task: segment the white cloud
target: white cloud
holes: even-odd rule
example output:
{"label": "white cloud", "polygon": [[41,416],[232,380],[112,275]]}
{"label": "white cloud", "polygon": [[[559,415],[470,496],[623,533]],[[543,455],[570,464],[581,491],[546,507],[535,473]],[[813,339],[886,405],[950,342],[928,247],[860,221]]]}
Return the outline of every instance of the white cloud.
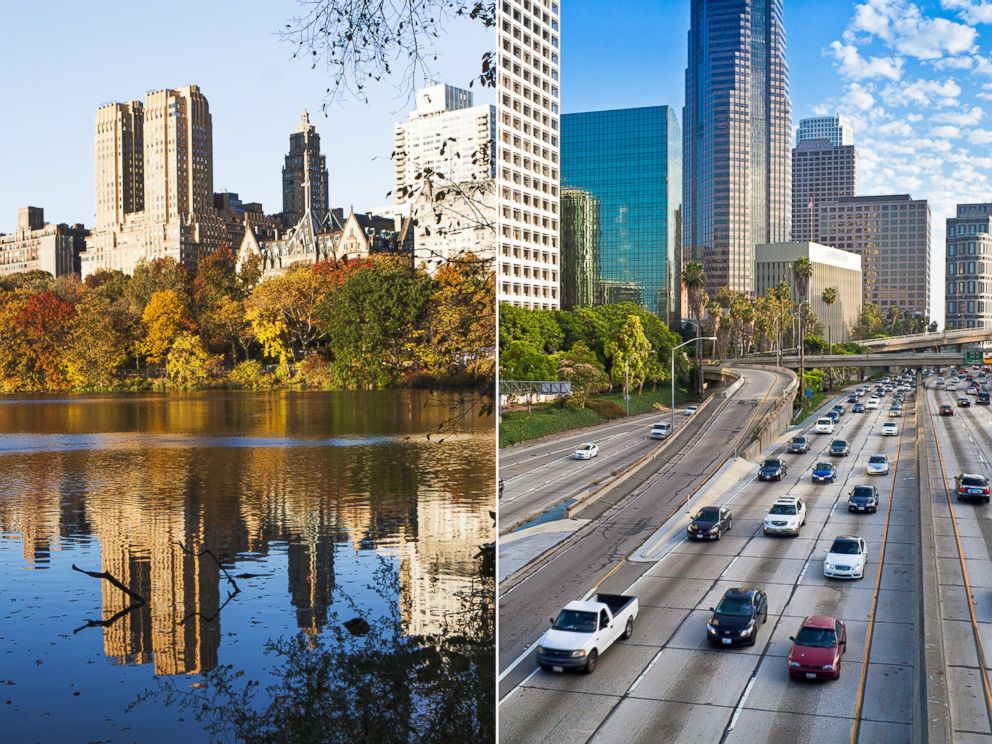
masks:
{"label": "white cloud", "polygon": [[944,9],[955,10],[959,11],[958,16],[969,24],[992,23],[992,2],[988,2],[984,0],[941,0],[941,5]]}
{"label": "white cloud", "polygon": [[881,97],[887,105],[897,107],[909,106],[914,104],[924,108],[934,106],[941,108],[955,105],[961,93],[961,87],[951,78],[941,81],[919,79],[909,82],[888,84],[881,92]]}
{"label": "white cloud", "polygon": [[935,127],[930,130],[930,136],[935,137],[951,139],[957,138],[961,136],[961,132],[959,128],[951,125],[945,125],[943,126]]}
{"label": "white cloud", "polygon": [[874,105],[875,99],[871,92],[858,83],[851,83],[848,87],[847,93],[844,101],[858,110],[865,111],[869,109]]}
{"label": "white cloud", "polygon": [[948,55],[958,55],[969,51],[976,45],[977,31],[970,26],[943,18],[933,18],[923,15],[918,6],[905,0],[868,0],[855,7],[855,13],[845,33],[845,38],[848,42],[861,40],[859,34],[878,37],[896,52],[923,60],[936,60]]}
{"label": "white cloud", "polygon": [[921,114],[915,113],[911,113],[906,115],[906,120],[912,122],[917,122],[922,121],[923,117]]}
{"label": "white cloud", "polygon": [[972,69],[976,64],[976,58],[969,56],[961,56],[959,57],[948,57],[934,61],[930,63],[933,67],[940,70],[951,69]]}
{"label": "white cloud", "polygon": [[975,129],[970,132],[969,137],[969,141],[973,144],[979,145],[992,144],[992,130],[980,129]]}
{"label": "white cloud", "polygon": [[879,126],[875,130],[877,133],[885,135],[910,136],[914,133],[912,129],[904,120],[895,120]]}
{"label": "white cloud", "polygon": [[984,110],[979,106],[975,106],[968,110],[960,112],[942,112],[931,117],[936,121],[943,122],[961,126],[969,126],[977,124],[984,116]]}
{"label": "white cloud", "polygon": [[833,56],[837,60],[840,73],[849,79],[860,80],[881,77],[896,81],[900,79],[902,74],[903,60],[897,57],[872,57],[867,59],[862,57],[853,45],[845,45],[838,41],[834,41],[831,45]]}

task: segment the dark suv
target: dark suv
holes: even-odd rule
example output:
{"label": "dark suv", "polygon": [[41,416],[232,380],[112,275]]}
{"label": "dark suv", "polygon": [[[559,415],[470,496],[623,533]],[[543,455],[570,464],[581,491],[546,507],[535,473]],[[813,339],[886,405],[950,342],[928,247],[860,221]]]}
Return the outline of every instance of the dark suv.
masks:
{"label": "dark suv", "polygon": [[963,473],[955,476],[955,492],[959,501],[969,499],[982,500],[986,503],[990,503],[990,488],[988,480],[985,476],[979,474],[967,473]]}
{"label": "dark suv", "polygon": [[716,608],[709,608],[712,614],[707,626],[707,636],[709,644],[729,646],[737,644],[755,645],[758,626],[768,621],[767,597],[760,588],[732,588],[727,590]]}
{"label": "dark suv", "polygon": [[783,460],[776,458],[769,458],[764,461],[759,470],[759,479],[763,481],[768,481],[772,480],[781,481],[787,474],[787,465]]}
{"label": "dark suv", "polygon": [[869,512],[873,513],[877,512],[879,501],[877,487],[870,485],[856,485],[849,495],[848,504],[848,510],[851,512]]}

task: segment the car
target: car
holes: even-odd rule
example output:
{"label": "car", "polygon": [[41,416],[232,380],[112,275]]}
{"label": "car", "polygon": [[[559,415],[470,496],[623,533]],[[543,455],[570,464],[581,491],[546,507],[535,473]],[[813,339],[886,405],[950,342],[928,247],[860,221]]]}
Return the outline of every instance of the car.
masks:
{"label": "car", "polygon": [[957,390],[957,384],[954,382],[952,382],[947,384],[945,388],[948,392],[952,392]]}
{"label": "car", "polygon": [[891,417],[901,417],[903,412],[902,406],[894,406],[889,409],[888,416]]}
{"label": "car", "polygon": [[964,397],[962,397],[957,399],[957,407],[964,408],[971,407],[971,399]]}
{"label": "car", "polygon": [[992,402],[992,398],[990,398],[990,393],[986,392],[979,392],[976,398],[976,405],[990,405]]}
{"label": "car", "polygon": [[836,468],[831,462],[818,462],[814,467],[811,474],[811,480],[815,483],[833,483],[836,478]]}
{"label": "car", "polygon": [[787,465],[785,461],[779,458],[769,458],[764,460],[759,469],[758,479],[764,481],[772,480],[781,481],[787,474]]}
{"label": "car", "polygon": [[672,433],[672,426],[670,422],[664,421],[666,422],[659,422],[652,425],[649,435],[651,439],[660,440],[666,439]]}
{"label": "car", "polygon": [[577,447],[574,453],[574,459],[581,460],[588,460],[596,457],[599,453],[598,445],[594,443],[583,443]]}
{"label": "car", "polygon": [[787,453],[792,454],[804,454],[809,452],[811,444],[809,439],[805,436],[793,436],[787,448]]}
{"label": "car", "polygon": [[721,540],[723,532],[731,530],[733,520],[732,513],[729,508],[717,506],[707,506],[701,508],[692,518],[687,528],[687,536],[690,540],[703,539],[708,540],[712,539]]}
{"label": "car", "polygon": [[829,454],[832,456],[848,456],[850,451],[850,446],[846,439],[835,439],[830,443],[829,450]]}
{"label": "car", "polygon": [[848,396],[847,401],[849,403],[854,404],[858,402],[858,398],[857,394],[853,394]]}
{"label": "car", "polygon": [[974,386],[967,388],[966,393],[968,395],[972,396],[976,396],[978,393],[978,388]]}
{"label": "car", "polygon": [[954,416],[954,411],[952,406],[948,404],[944,404],[939,407],[939,415],[944,416]]}
{"label": "car", "polygon": [[881,436],[897,436],[899,433],[898,423],[889,421],[883,424],[881,428]]}
{"label": "car", "polygon": [[836,679],[840,678],[842,658],[846,650],[847,641],[845,624],[838,619],[828,616],[808,616],[803,620],[797,635],[788,638],[793,644],[787,656],[787,662],[790,677],[794,679]]}
{"label": "car", "polygon": [[833,406],[831,410],[835,412],[840,416],[843,416],[846,411],[846,409],[842,404],[838,404]]}
{"label": "car", "polygon": [[817,433],[824,434],[834,434],[834,422],[832,418],[822,417],[817,420],[814,431]]}
{"label": "car", "polygon": [[710,608],[711,615],[707,625],[707,640],[711,646],[730,646],[738,644],[751,646],[755,645],[758,627],[766,623],[768,619],[767,597],[764,591],[755,587],[735,587],[727,590],[715,608]]}
{"label": "car", "polygon": [[848,503],[848,512],[868,512],[873,513],[877,512],[879,501],[878,489],[873,485],[856,485],[849,494]]}
{"label": "car", "polygon": [[778,534],[791,534],[797,537],[806,521],[806,506],[802,499],[792,496],[786,496],[776,500],[765,517],[763,523],[763,531],[765,535]]}
{"label": "car", "polygon": [[824,559],[823,568],[824,576],[828,578],[840,578],[863,579],[868,557],[867,545],[864,539],[858,536],[844,535],[835,538]]}
{"label": "car", "polygon": [[692,416],[698,409],[698,405],[689,405],[685,410],[683,415],[687,417]]}
{"label": "car", "polygon": [[852,406],[851,413],[865,413],[866,409],[865,405],[861,403],[857,403]]}
{"label": "car", "polygon": [[826,418],[828,418],[836,424],[839,420],[840,414],[832,410],[823,415]]}
{"label": "car", "polygon": [[877,410],[880,405],[880,399],[875,396],[868,398],[865,404],[865,408],[869,410]]}
{"label": "car", "polygon": [[885,454],[872,454],[869,458],[866,469],[868,475],[887,475],[890,471],[890,464]]}
{"label": "car", "polygon": [[944,387],[946,384],[945,380],[941,377],[940,377],[936,379],[935,384],[936,387]]}
{"label": "car", "polygon": [[984,476],[980,474],[970,473],[961,473],[955,477],[955,490],[958,501],[971,500],[982,500],[986,503],[989,503],[991,494],[988,479]]}
{"label": "car", "polygon": [[633,633],[634,623],[639,612],[639,604],[636,596],[597,594],[590,599],[569,602],[552,621],[551,627],[540,637],[536,649],[537,664],[546,671],[561,672],[572,669],[591,674],[597,666],[598,657],[616,641],[629,639]]}

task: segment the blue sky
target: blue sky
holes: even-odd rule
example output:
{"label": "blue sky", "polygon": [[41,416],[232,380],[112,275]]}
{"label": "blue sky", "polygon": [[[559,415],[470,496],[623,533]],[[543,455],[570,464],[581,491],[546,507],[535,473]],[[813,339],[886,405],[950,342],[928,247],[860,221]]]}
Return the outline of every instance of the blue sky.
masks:
{"label": "blue sky", "polygon": [[[992,200],[992,105],[992,0],[859,0],[786,0],[784,9],[794,126],[802,116],[840,112],[851,120],[860,157],[860,194],[907,193],[930,201],[932,216],[932,301],[935,319],[943,320],[944,292],[944,220],[953,213],[955,203]],[[672,104],[682,114],[689,0],[625,0],[604,17],[603,4],[592,0],[568,0],[563,4],[562,41],[562,111],[567,112],[642,105]],[[602,29],[629,27],[636,17],[636,32],[605,34]]]}
{"label": "blue sky", "polygon": [[[146,91],[198,83],[208,99],[213,119],[214,188],[239,192],[243,200],[261,201],[268,212],[281,212],[281,169],[289,138],[303,108],[308,108],[320,135],[330,171],[330,205],[368,209],[391,202],[386,194],[393,189],[391,161],[393,123],[406,117],[407,100],[397,98],[391,80],[371,91],[369,105],[352,101],[331,108],[327,119],[321,111],[327,75],[292,57],[293,47],[275,34],[300,10],[295,0],[251,0],[216,2],[173,0],[165,12],[158,3],[111,0],[4,3],[3,42],[0,46],[0,85],[4,98],[4,116],[0,118],[0,233],[14,230],[18,206],[43,206],[48,221],[94,223],[93,129],[97,106],[108,101],[143,99]],[[472,74],[479,70],[482,50],[491,46],[491,32],[466,22],[455,25],[438,44],[437,79],[467,87]],[[495,94],[487,90],[476,102],[494,102]],[[199,27],[188,28],[193,18]]]}

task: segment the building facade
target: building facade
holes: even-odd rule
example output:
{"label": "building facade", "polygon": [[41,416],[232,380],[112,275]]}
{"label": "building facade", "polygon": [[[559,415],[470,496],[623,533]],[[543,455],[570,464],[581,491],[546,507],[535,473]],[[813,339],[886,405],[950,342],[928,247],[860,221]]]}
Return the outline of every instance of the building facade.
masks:
{"label": "building facade", "polygon": [[[565,204],[565,189],[577,189],[594,197],[600,213],[596,224],[599,243],[594,252],[598,259],[594,277],[598,302],[606,302],[606,295],[599,292],[600,287],[624,286],[624,296],[667,319],[677,293],[676,211],[681,202],[681,135],[675,113],[668,105],[638,108],[567,114],[562,117],[562,217],[561,221],[562,305],[588,304],[566,295],[572,263],[580,256],[573,252],[576,237],[592,237],[585,211],[573,212]],[[586,224],[568,225],[568,219],[576,216]],[[584,250],[581,258],[588,259],[592,252]]]}
{"label": "building facade", "polygon": [[601,243],[600,206],[598,197],[584,189],[563,187],[561,191],[561,234],[560,238],[561,260],[561,308],[566,309],[597,304],[600,300],[599,251]]}
{"label": "building facade", "polygon": [[397,123],[394,128],[395,193],[398,204],[406,206],[413,213],[415,228],[415,263],[432,273],[451,259],[468,255],[490,260],[495,257],[496,215],[494,178],[495,168],[496,108],[491,105],[474,106],[472,92],[441,83],[416,92],[416,107],[405,122]]}
{"label": "building facade", "polygon": [[497,48],[496,52],[497,108],[497,161],[496,180],[498,261],[497,300],[532,309],[558,309],[560,305],[559,214],[560,209],[559,174],[560,139],[559,122],[560,18],[559,3],[551,0],[501,0],[497,5]]}
{"label": "building facade", "polygon": [[0,234],[0,276],[31,271],[44,271],[56,277],[80,274],[80,255],[84,248],[88,231],[80,224],[71,225],[45,223],[43,208],[29,207],[19,208],[17,228],[13,234]]}
{"label": "building facade", "polygon": [[931,305],[930,253],[931,247],[929,206],[926,200],[914,200],[906,194],[848,197],[820,205],[817,214],[817,228],[821,243],[862,256],[863,302],[877,304],[884,315],[894,308],[928,320],[932,318]]}
{"label": "building facade", "polygon": [[801,119],[797,131],[796,141],[797,145],[804,141],[821,140],[828,140],[832,146],[838,147],[853,144],[851,128],[846,118],[838,115],[811,117]]}
{"label": "building facade", "polygon": [[[813,272],[809,282],[807,301],[821,324],[824,337],[834,342],[850,341],[852,327],[857,323],[862,307],[862,260],[859,255],[816,243],[795,241],[756,246],[756,293],[760,296],[783,281],[789,284],[792,298],[798,298],[792,267],[795,261],[802,258],[808,259],[812,265]],[[821,299],[823,291],[830,286],[837,291],[837,300],[829,307]]]}
{"label": "building facade", "polygon": [[857,161],[856,150],[853,145],[835,145],[826,139],[809,139],[799,141],[792,155],[792,213],[791,228],[793,240],[817,241],[819,234],[817,220],[819,206],[824,203],[834,202],[842,198],[855,196],[857,187]]}
{"label": "building facade", "polygon": [[683,196],[682,231],[687,260],[700,260],[704,266],[711,296],[721,287],[749,294],[754,291],[754,245],[788,240],[791,205],[791,154],[790,141],[791,109],[781,0],[692,0],[685,85],[686,101],[683,116]]}
{"label": "building facade", "polygon": [[321,154],[320,137],[309,119],[308,112],[304,110],[297,126],[290,136],[290,148],[285,158],[282,174],[282,192],[283,198],[282,215],[284,224],[288,226],[296,225],[308,210],[313,211],[317,220],[323,222],[329,209],[328,174],[325,156]]}
{"label": "building facade", "polygon": [[992,203],[958,204],[955,217],[946,220],[946,302],[945,325],[946,329],[975,328],[992,328]]}

